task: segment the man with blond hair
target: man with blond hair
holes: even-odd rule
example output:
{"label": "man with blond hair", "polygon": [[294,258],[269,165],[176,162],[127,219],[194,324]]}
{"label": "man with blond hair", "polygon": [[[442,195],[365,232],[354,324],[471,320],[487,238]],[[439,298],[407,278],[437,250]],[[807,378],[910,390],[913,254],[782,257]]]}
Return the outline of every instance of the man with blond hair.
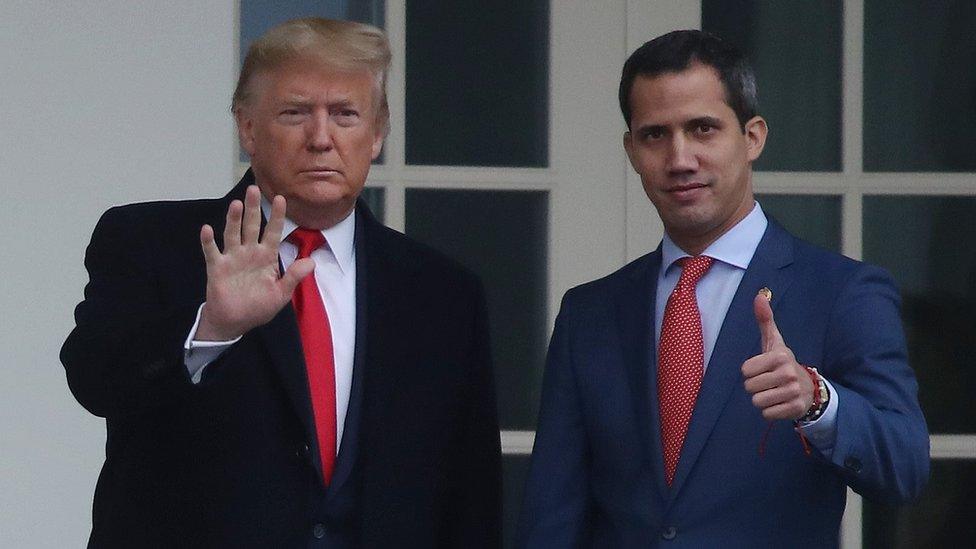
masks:
{"label": "man with blond hair", "polygon": [[61,355],[71,390],[82,405],[107,423],[106,459],[95,494],[90,547],[497,547],[500,524],[500,450],[483,293],[478,279],[455,263],[377,222],[359,198],[372,161],[380,154],[388,123],[385,83],[391,54],[383,32],[364,24],[308,18],[276,26],[251,46],[243,65],[232,105],[242,147],[251,157],[251,167],[237,186],[221,199],[137,204],[110,209],[97,224],[85,259],[90,281]]}

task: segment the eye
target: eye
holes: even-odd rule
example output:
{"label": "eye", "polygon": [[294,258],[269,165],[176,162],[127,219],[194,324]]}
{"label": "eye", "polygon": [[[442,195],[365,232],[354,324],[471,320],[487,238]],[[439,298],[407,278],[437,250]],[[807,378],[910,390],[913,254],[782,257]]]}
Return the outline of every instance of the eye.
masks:
{"label": "eye", "polygon": [[303,109],[291,107],[280,109],[278,115],[278,119],[284,123],[289,124],[296,124],[302,121],[306,113]]}
{"label": "eye", "polygon": [[335,110],[332,114],[337,123],[341,126],[352,126],[359,122],[360,114],[357,110],[350,108],[340,108]]}
{"label": "eye", "polygon": [[696,131],[700,134],[707,134],[712,133],[715,129],[715,127],[706,123],[702,123],[698,125]]}
{"label": "eye", "polygon": [[664,129],[660,127],[649,127],[644,132],[644,138],[647,140],[656,140],[661,139],[664,135]]}

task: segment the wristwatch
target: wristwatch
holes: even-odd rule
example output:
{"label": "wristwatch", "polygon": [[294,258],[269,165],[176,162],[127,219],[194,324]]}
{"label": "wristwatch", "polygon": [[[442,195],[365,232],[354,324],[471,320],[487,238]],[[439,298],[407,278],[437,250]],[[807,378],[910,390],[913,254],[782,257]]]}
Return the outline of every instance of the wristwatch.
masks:
{"label": "wristwatch", "polygon": [[815,421],[820,418],[826,409],[830,399],[830,392],[825,381],[820,375],[816,368],[809,367],[805,367],[806,370],[814,384],[813,402],[811,406],[804,415],[796,420],[797,423],[807,423]]}

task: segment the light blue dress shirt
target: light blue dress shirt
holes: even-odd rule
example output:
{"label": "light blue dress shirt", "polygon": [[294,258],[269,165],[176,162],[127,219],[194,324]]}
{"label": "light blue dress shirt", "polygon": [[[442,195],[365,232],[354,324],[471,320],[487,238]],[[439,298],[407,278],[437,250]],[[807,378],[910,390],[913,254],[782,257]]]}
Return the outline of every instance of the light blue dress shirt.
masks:
{"label": "light blue dress shirt", "polygon": [[[768,222],[759,204],[755,203],[751,212],[742,220],[705,249],[701,254],[715,259],[709,271],[698,281],[696,295],[701,316],[704,347],[704,366],[707,370],[719,332],[736,291],[767,227]],[[677,246],[666,233],[662,242],[662,261],[657,283],[655,319],[655,341],[660,342],[661,329],[667,300],[680,278],[681,268],[676,263],[679,259],[691,256]],[[831,395],[826,411],[815,421],[801,424],[800,428],[813,445],[826,457],[830,457],[836,438],[836,415],[838,407],[838,394],[827,380]]]}

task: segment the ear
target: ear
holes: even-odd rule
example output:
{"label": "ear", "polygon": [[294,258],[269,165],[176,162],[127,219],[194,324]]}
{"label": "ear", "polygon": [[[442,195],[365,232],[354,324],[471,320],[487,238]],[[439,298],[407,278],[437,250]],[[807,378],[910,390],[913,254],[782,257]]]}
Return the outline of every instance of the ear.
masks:
{"label": "ear", "polygon": [[374,140],[372,144],[371,157],[372,160],[376,160],[381,153],[385,138],[384,133],[381,129],[374,134]]}
{"label": "ear", "polygon": [[635,162],[635,156],[634,145],[632,139],[632,135],[630,131],[626,131],[623,135],[623,145],[628,158],[631,165],[634,170],[637,171],[637,166]]}
{"label": "ear", "polygon": [[746,141],[747,153],[747,157],[750,162],[757,160],[760,156],[764,148],[768,131],[767,123],[761,116],[755,116],[745,124],[744,133],[744,137]]}
{"label": "ear", "polygon": [[253,156],[255,149],[254,124],[252,109],[242,105],[237,108],[234,113],[241,148],[246,151],[248,155]]}

